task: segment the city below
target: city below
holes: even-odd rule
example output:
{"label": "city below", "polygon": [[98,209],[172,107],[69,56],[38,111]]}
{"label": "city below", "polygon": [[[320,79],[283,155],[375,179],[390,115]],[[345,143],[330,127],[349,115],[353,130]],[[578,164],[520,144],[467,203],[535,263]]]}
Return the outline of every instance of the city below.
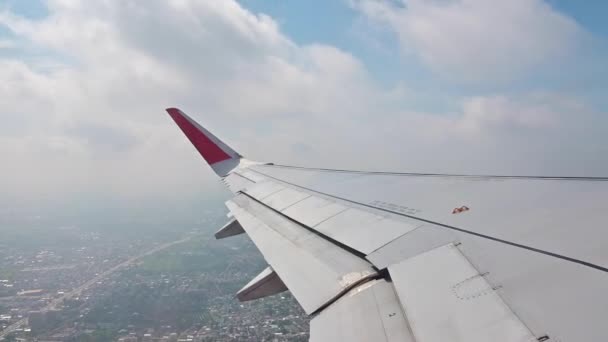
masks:
{"label": "city below", "polygon": [[185,225],[163,229],[162,225],[133,224],[128,228],[119,226],[95,227],[64,226],[50,230],[41,224],[4,232],[0,247],[0,341],[286,341],[308,341],[308,318],[288,292],[256,301],[240,303],[235,297],[236,292],[266,266],[255,246],[244,236],[218,241],[213,238],[212,232],[221,225],[224,213],[209,211],[204,221],[196,225]]}

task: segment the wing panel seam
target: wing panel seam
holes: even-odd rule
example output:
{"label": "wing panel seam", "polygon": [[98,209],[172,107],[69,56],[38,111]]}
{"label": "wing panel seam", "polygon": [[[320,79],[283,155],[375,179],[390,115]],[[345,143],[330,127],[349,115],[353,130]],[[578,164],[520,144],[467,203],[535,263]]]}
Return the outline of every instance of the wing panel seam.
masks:
{"label": "wing panel seam", "polygon": [[245,192],[239,192],[239,193],[256,202],[280,216],[292,222],[293,222],[307,230],[337,246],[358,257],[368,262],[370,262],[365,258],[365,254],[362,253],[322,233],[287,215],[281,212],[276,209],[269,206]]}
{"label": "wing panel seam", "polygon": [[269,167],[295,169],[311,171],[334,172],[368,175],[382,175],[405,176],[434,177],[476,178],[501,179],[524,179],[547,180],[589,181],[608,181],[608,177],[576,176],[545,176],[507,175],[486,175],[464,174],[425,173],[378,171],[350,170],[344,169],[317,168],[276,164],[275,164],[271,166],[265,165],[262,166]]}
{"label": "wing panel seam", "polygon": [[[243,178],[255,184],[257,184],[257,182],[239,173],[235,171],[235,172],[231,173],[241,177],[242,178]],[[225,178],[228,176],[224,177]]]}
{"label": "wing panel seam", "polygon": [[281,212],[288,209],[293,206],[313,196],[307,194],[307,196],[289,205],[284,208],[282,208],[278,211],[282,211]]}

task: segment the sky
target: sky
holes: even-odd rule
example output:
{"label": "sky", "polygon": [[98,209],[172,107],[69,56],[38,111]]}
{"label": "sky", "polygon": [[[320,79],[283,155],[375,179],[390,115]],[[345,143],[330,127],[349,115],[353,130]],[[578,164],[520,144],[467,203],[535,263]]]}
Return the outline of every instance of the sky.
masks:
{"label": "sky", "polygon": [[608,9],[606,1],[536,0],[335,0],[331,1],[257,0],[92,0],[0,0],[0,203],[6,207],[32,206],[75,207],[138,205],[142,203],[191,203],[202,198],[225,196],[220,183],[163,110],[168,107],[178,106],[249,159],[294,165],[392,171],[525,175],[608,176],[608,43],[608,26],[603,15]]}

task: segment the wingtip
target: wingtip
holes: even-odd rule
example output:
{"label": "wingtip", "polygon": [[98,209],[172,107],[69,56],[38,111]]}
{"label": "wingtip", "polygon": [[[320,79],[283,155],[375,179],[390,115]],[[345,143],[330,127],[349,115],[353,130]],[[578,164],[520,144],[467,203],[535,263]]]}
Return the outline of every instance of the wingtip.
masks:
{"label": "wingtip", "polygon": [[[170,107],[165,109],[169,115],[198,151],[200,154],[215,171],[223,177],[227,172],[225,168],[232,168],[239,163],[241,156],[227,145],[204,128],[178,108]],[[220,164],[219,163],[229,160],[233,161]]]}
{"label": "wingtip", "polygon": [[172,115],[182,114],[183,112],[179,109],[175,107],[170,107],[165,109],[169,115],[174,116]]}

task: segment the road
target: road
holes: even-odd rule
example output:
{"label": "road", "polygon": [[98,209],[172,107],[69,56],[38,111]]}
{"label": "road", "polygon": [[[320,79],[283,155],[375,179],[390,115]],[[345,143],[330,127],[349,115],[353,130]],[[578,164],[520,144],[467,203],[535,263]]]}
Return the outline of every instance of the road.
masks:
{"label": "road", "polygon": [[[53,300],[42,309],[42,311],[50,310],[54,309],[65,300],[73,297],[92,287],[100,281],[112,273],[137,261],[140,259],[175,245],[189,241],[193,236],[188,236],[190,237],[166,243],[155,247],[139,255],[133,257],[97,275],[93,278],[84,283],[78,287]],[[27,324],[27,318],[24,318],[10,325],[0,332],[0,340],[4,340],[4,337]]]}

